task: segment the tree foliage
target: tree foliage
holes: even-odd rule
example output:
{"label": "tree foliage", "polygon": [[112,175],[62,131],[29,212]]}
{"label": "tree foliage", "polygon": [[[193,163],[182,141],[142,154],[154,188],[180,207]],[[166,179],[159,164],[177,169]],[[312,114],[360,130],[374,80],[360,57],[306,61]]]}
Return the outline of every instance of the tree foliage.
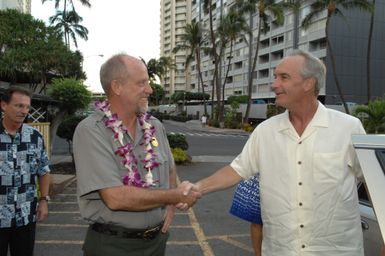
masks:
{"label": "tree foliage", "polygon": [[53,84],[49,89],[48,93],[53,99],[57,101],[56,110],[52,115],[50,130],[51,142],[53,142],[54,136],[61,122],[69,115],[73,115],[76,111],[84,109],[88,107],[92,100],[91,96],[91,92],[88,91],[81,81],[71,78],[64,79],[57,79],[53,80]]}
{"label": "tree foliage", "polygon": [[354,115],[360,117],[363,122],[363,124],[367,133],[374,133],[376,134],[385,132],[385,96],[383,97],[375,100],[369,101],[368,105],[361,105],[357,107],[354,111]]}
{"label": "tree foliage", "polygon": [[[73,0],[42,0],[42,3],[49,1],[55,1],[56,14],[50,17],[51,24],[55,24],[55,28],[61,31],[64,38],[65,44],[70,49],[70,37],[77,48],[77,42],[76,35],[85,40],[88,40],[88,29],[80,24],[84,19],[76,12],[74,2]],[[89,0],[78,0],[82,5],[90,8],[91,5]],[[62,2],[63,4],[63,9],[60,11],[59,7]]]}
{"label": "tree foliage", "polygon": [[239,95],[235,96],[229,96],[227,99],[228,104],[230,104],[235,101],[239,103],[247,103],[248,101],[248,95]]}
{"label": "tree foliage", "polygon": [[62,32],[66,46],[69,47],[71,38],[76,48],[78,47],[77,40],[77,36],[84,40],[88,41],[88,29],[80,24],[84,19],[73,10],[65,12],[63,11],[57,11],[55,15],[49,18],[51,25],[54,25],[54,28]]}
{"label": "tree foliage", "polygon": [[[60,35],[54,28],[46,26],[42,21],[34,19],[31,15],[21,13],[16,10],[6,9],[8,10],[0,10],[0,79],[14,83],[28,83],[32,91],[39,93],[47,88],[45,87],[52,77],[72,77],[84,79],[85,75],[81,67],[82,55],[78,52],[73,52],[67,49],[63,43]],[[42,86],[38,87],[39,83]]]}
{"label": "tree foliage", "polygon": [[86,116],[72,115],[67,117],[62,121],[58,127],[56,134],[61,138],[65,139],[67,141],[68,145],[68,150],[70,154],[72,157],[72,162],[74,162],[72,147],[72,140],[74,133],[75,130],[80,121],[82,121],[85,117]]}
{"label": "tree foliage", "polygon": [[54,79],[53,83],[48,92],[48,93],[53,99],[58,101],[58,105],[57,105],[60,110],[69,114],[74,114],[78,110],[86,108],[90,104],[91,100],[91,94],[83,84],[80,80],[78,80],[71,78],[66,78],[64,79]]}
{"label": "tree foliage", "polygon": [[162,100],[165,95],[165,92],[163,88],[158,84],[150,82],[150,85],[153,91],[154,92],[150,95],[149,100],[151,105],[159,105],[159,104]]}
{"label": "tree foliage", "polygon": [[168,70],[175,69],[176,65],[172,58],[168,56],[163,56],[158,59],[153,58],[151,59],[147,62],[142,58],[141,57],[142,62],[146,65],[150,81],[155,81],[157,76],[160,80],[161,79],[167,74]]}
{"label": "tree foliage", "polygon": [[327,17],[325,27],[325,34],[327,46],[328,53],[332,66],[332,70],[335,83],[337,90],[344,107],[345,112],[349,114],[349,110],[338,78],[334,50],[330,41],[329,35],[330,23],[331,17],[336,16],[344,18],[343,10],[357,9],[369,12],[373,12],[373,5],[366,0],[315,0],[311,5],[311,11],[306,15],[302,21],[302,25],[305,30],[315,21],[319,18],[319,14],[324,12],[326,9],[327,13]]}
{"label": "tree foliage", "polygon": [[199,100],[206,100],[206,101],[210,99],[210,95],[206,93],[198,92],[190,92],[182,91],[178,91],[171,95],[171,100],[175,103],[186,101]]}

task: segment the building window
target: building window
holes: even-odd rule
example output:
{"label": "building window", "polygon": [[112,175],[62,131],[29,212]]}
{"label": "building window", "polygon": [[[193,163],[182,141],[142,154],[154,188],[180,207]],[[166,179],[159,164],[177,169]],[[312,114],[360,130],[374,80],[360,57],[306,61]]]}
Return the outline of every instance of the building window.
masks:
{"label": "building window", "polygon": [[271,38],[272,45],[275,45],[280,44],[284,42],[284,35],[282,34]]}
{"label": "building window", "polygon": [[242,90],[234,90],[234,95],[242,95]]}
{"label": "building window", "polygon": [[263,64],[269,62],[269,55],[268,53],[260,56],[259,57],[259,64]]}
{"label": "building window", "polygon": [[271,90],[270,86],[268,85],[270,84],[261,84],[259,85],[258,86],[258,92],[261,93],[269,93]]}
{"label": "building window", "polygon": [[327,45],[326,38],[323,38],[309,42],[309,51],[315,51],[325,49]]}
{"label": "building window", "polygon": [[241,74],[233,76],[233,82],[239,82],[243,81],[243,76],[244,75]]}
{"label": "building window", "polygon": [[259,70],[259,78],[262,78],[260,79],[264,78],[268,78],[269,76],[269,69],[261,69],[263,70]]}
{"label": "building window", "polygon": [[266,40],[260,41],[260,49],[263,49],[269,47],[270,44],[269,39],[264,39]]}
{"label": "building window", "polygon": [[234,77],[230,76],[226,78],[226,83],[233,83],[233,78]]}
{"label": "building window", "polygon": [[241,69],[242,67],[242,61],[241,61],[234,63],[234,69]]}
{"label": "building window", "polygon": [[271,55],[271,60],[274,61],[280,60],[282,59],[284,54],[283,50],[279,50],[279,51],[272,52]]}

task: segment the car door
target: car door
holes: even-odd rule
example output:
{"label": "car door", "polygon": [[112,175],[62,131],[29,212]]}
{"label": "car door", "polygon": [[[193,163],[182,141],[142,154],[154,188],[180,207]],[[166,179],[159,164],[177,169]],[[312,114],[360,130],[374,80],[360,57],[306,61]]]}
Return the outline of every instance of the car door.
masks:
{"label": "car door", "polygon": [[360,183],[358,186],[358,190],[360,209],[362,229],[363,231],[364,244],[365,256],[372,256],[379,255],[382,247],[382,240],[379,226],[371,203],[369,199],[367,191],[364,183]]}

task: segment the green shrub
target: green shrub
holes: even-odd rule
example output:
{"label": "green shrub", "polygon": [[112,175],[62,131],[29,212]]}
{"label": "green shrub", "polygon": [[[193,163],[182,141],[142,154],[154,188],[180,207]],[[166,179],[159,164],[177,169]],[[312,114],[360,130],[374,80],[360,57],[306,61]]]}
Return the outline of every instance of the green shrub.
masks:
{"label": "green shrub", "polygon": [[176,164],[182,164],[191,162],[189,157],[186,153],[186,151],[180,148],[172,148],[172,153]]}
{"label": "green shrub", "polygon": [[243,123],[243,130],[245,130],[247,132],[252,132],[253,131],[255,127],[254,127],[250,124],[249,123],[245,123],[244,125]]}
{"label": "green shrub", "polygon": [[285,108],[278,106],[277,106],[273,104],[268,104],[267,106],[267,110],[266,114],[267,118],[269,118],[273,116],[277,115],[284,112],[285,110]]}
{"label": "green shrub", "polygon": [[179,148],[183,150],[187,150],[188,148],[188,144],[185,135],[177,133],[168,133],[167,136],[170,146],[172,149],[175,148]]}

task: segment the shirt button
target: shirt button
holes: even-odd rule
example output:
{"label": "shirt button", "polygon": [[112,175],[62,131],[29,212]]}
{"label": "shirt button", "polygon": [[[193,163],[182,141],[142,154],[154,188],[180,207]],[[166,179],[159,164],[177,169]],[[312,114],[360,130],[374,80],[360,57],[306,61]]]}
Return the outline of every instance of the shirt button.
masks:
{"label": "shirt button", "polygon": [[304,244],[300,247],[305,248],[306,246]]}
{"label": "shirt button", "polygon": [[302,144],[302,141],[301,141],[297,144]]}
{"label": "shirt button", "polygon": [[301,186],[302,186],[302,182],[299,182],[298,185]]}
{"label": "shirt button", "polygon": [[303,205],[301,201],[299,204],[299,206],[302,206]]}
{"label": "shirt button", "polygon": [[300,228],[303,228],[305,226],[302,224],[301,223]]}
{"label": "shirt button", "polygon": [[298,163],[300,166],[302,162],[300,161],[298,161]]}

